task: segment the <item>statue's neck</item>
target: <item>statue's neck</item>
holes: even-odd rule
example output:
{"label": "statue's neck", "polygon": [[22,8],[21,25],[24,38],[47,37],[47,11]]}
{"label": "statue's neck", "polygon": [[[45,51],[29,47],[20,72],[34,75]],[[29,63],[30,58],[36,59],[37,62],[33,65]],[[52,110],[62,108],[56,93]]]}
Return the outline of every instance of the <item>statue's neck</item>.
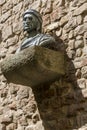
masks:
{"label": "statue's neck", "polygon": [[26,37],[30,38],[35,36],[40,33],[37,33],[37,31],[30,31],[32,32],[28,32],[28,36]]}

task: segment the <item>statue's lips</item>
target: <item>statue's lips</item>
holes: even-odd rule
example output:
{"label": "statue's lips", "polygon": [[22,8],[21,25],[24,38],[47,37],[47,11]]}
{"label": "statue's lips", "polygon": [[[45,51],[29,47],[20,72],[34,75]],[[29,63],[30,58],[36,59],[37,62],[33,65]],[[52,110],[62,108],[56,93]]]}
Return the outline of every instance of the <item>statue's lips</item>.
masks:
{"label": "statue's lips", "polygon": [[29,27],[29,25],[24,25],[24,27]]}
{"label": "statue's lips", "polygon": [[28,24],[24,24],[24,27],[28,28],[32,28],[31,27],[30,23],[28,26]]}

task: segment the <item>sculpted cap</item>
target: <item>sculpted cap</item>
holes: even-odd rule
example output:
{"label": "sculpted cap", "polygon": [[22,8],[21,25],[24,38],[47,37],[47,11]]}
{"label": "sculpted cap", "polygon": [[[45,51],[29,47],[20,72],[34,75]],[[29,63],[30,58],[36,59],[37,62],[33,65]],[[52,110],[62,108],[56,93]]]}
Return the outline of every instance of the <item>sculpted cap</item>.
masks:
{"label": "sculpted cap", "polygon": [[25,11],[23,15],[24,16],[27,14],[33,14],[39,21],[41,25],[42,23],[42,18],[39,12],[33,9],[29,9]]}

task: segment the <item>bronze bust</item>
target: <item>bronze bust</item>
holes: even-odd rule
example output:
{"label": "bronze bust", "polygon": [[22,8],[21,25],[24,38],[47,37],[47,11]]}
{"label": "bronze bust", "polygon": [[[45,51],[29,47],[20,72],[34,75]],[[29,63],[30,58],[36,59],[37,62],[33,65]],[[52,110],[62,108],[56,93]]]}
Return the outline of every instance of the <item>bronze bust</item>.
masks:
{"label": "bronze bust", "polygon": [[56,43],[55,39],[51,36],[47,34],[44,34],[40,31],[42,31],[42,18],[40,14],[40,13],[35,10],[31,9],[27,10],[26,10],[23,15],[23,27],[24,31],[26,31],[28,35],[27,37],[23,42],[21,46],[17,49],[16,53],[17,53],[24,49],[28,47],[35,46],[35,45],[44,47],[55,50]]}

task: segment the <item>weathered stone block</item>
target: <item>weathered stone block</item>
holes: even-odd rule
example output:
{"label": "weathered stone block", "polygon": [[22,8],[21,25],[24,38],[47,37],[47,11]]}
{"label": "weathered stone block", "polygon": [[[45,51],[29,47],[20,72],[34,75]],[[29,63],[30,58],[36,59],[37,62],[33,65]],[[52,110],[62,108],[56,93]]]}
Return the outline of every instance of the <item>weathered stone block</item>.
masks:
{"label": "weathered stone block", "polygon": [[68,22],[68,20],[69,16],[67,15],[65,15],[65,16],[61,18],[60,22],[60,26],[62,26]]}
{"label": "weathered stone block", "polygon": [[11,11],[7,11],[9,12],[4,13],[1,18],[0,21],[0,23],[4,23],[11,15]]}
{"label": "weathered stone block", "polygon": [[49,31],[51,31],[58,28],[59,27],[59,23],[57,22],[55,22],[47,26],[46,30]]}
{"label": "weathered stone block", "polygon": [[78,15],[76,19],[77,19],[78,26],[79,25],[82,23],[83,17],[80,15]]}
{"label": "weathered stone block", "polygon": [[75,40],[73,39],[69,41],[68,46],[71,48],[69,49],[74,49],[75,47]]}
{"label": "weathered stone block", "polygon": [[7,0],[9,1],[3,0],[0,1],[6,1],[4,5],[3,7],[2,5],[2,14],[5,13],[13,7],[13,3],[12,0]]}
{"label": "weathered stone block", "polygon": [[11,82],[20,84],[34,86],[43,83],[56,80],[59,76],[64,75],[64,54],[61,52],[54,51],[49,49],[37,46],[33,47],[25,49],[17,54],[12,55],[4,59],[4,60],[1,64],[1,69],[6,78],[7,78],[8,82]]}
{"label": "weathered stone block", "polygon": [[3,5],[6,1],[7,0],[0,0],[0,6]]}
{"label": "weathered stone block", "polygon": [[6,40],[7,46],[8,47],[12,46],[18,42],[18,36],[16,34],[15,36],[10,38]]}
{"label": "weathered stone block", "polygon": [[29,7],[35,9],[39,11],[39,7],[41,6],[41,0],[37,0],[39,1],[36,1],[31,4],[27,3],[31,6]]}
{"label": "weathered stone block", "polygon": [[22,8],[23,3],[21,1],[20,3],[13,7],[13,11],[15,14],[21,10]]}
{"label": "weathered stone block", "polygon": [[82,90],[82,94],[84,98],[87,98],[87,88]]}
{"label": "weathered stone block", "polygon": [[69,33],[69,39],[72,39],[74,36],[74,31],[72,29]]}
{"label": "weathered stone block", "polygon": [[86,85],[85,78],[80,78],[82,79],[78,79],[77,81],[79,88],[84,89],[86,88]]}
{"label": "weathered stone block", "polygon": [[83,57],[85,58],[82,57],[80,58],[78,58],[73,61],[75,68],[78,68],[76,69],[83,67],[85,67],[87,64],[87,57]]}
{"label": "weathered stone block", "polygon": [[10,112],[6,113],[6,114],[1,116],[0,119],[0,123],[2,123],[3,124],[12,122],[12,120],[13,116],[11,112]]}
{"label": "weathered stone block", "polygon": [[81,71],[82,75],[83,78],[87,78],[87,66],[83,66],[85,67],[82,67]]}
{"label": "weathered stone block", "polygon": [[56,34],[58,37],[62,35],[62,29],[60,27],[60,29],[56,31]]}
{"label": "weathered stone block", "polygon": [[84,22],[87,22],[87,16],[84,17]]}
{"label": "weathered stone block", "polygon": [[86,32],[87,28],[87,23],[82,24],[84,25],[80,25],[75,28],[74,33],[75,36],[79,34],[81,35],[82,34],[85,32]]}
{"label": "weathered stone block", "polygon": [[50,24],[50,18],[49,14],[47,14],[43,16],[43,26],[47,26],[46,25]]}
{"label": "weathered stone block", "polygon": [[6,128],[5,124],[0,124],[0,130],[5,130]]}
{"label": "weathered stone block", "polygon": [[82,4],[79,8],[78,8],[74,11],[73,15],[78,15],[84,13],[86,10],[87,12],[87,3]]}
{"label": "weathered stone block", "polygon": [[75,48],[77,49],[78,48],[82,48],[84,45],[83,40],[77,40],[79,41],[75,41]]}
{"label": "weathered stone block", "polygon": [[7,27],[6,25],[2,31],[2,37],[4,41],[12,35],[12,26],[10,25],[9,27],[7,24]]}
{"label": "weathered stone block", "polygon": [[14,23],[13,26],[13,33],[18,34],[21,32],[22,28],[22,23],[20,22],[18,23]]}
{"label": "weathered stone block", "polygon": [[82,54],[82,49],[80,48],[79,47],[76,51],[76,57],[80,57]]}

